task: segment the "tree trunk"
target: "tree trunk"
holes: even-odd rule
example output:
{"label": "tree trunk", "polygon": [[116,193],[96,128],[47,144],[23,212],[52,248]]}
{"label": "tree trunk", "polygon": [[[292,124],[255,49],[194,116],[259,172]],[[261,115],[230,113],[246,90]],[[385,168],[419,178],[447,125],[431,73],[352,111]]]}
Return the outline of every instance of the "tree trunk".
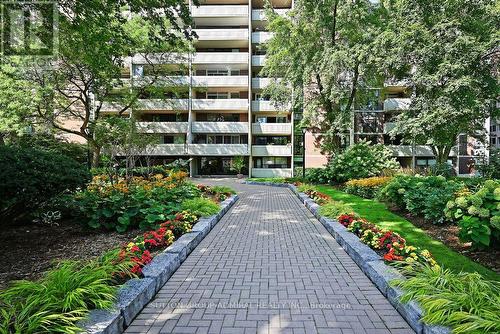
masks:
{"label": "tree trunk", "polygon": [[451,151],[452,146],[437,146],[433,149],[436,156],[436,163],[440,165],[443,164],[447,163],[448,158]]}
{"label": "tree trunk", "polygon": [[99,167],[100,162],[101,148],[93,143],[89,143],[89,146],[91,150],[92,158],[92,167],[95,168]]}

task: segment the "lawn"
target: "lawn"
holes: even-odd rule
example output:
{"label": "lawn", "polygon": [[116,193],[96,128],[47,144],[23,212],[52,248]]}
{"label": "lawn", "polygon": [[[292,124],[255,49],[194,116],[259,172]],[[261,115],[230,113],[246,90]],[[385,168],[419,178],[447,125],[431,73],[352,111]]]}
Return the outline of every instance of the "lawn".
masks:
{"label": "lawn", "polygon": [[427,249],[431,252],[438,263],[456,272],[462,271],[473,272],[478,272],[486,278],[492,280],[500,281],[500,275],[492,271],[460,254],[455,252],[440,242],[430,237],[422,230],[416,227],[410,222],[402,217],[390,212],[384,204],[373,200],[366,199],[356,196],[347,194],[330,186],[318,185],[318,190],[330,196],[335,200],[340,200],[348,204],[362,217],[380,226],[394,231],[400,234],[408,241],[408,244]]}

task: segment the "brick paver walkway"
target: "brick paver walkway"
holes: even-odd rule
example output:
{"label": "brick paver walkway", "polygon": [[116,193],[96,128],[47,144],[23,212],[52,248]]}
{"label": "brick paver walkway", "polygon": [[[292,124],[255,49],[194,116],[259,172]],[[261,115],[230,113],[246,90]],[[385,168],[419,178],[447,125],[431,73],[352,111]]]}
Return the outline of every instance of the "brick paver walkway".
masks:
{"label": "brick paver walkway", "polygon": [[[134,321],[125,333],[323,333],[413,333],[410,327],[324,228],[288,189],[271,187],[239,184],[233,181],[220,181],[237,189],[242,197],[185,261],[151,302]],[[218,182],[205,179],[203,183]]]}

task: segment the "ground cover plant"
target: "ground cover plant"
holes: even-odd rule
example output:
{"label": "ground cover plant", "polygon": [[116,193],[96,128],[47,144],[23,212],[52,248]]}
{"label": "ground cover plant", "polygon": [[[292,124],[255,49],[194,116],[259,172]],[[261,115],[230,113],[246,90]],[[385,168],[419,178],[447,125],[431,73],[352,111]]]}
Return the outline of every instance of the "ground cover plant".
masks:
{"label": "ground cover plant", "polygon": [[120,281],[123,277],[131,276],[132,263],[128,261],[117,261],[116,252],[111,252],[98,259],[84,262],[80,261],[63,261],[55,268],[46,273],[44,277],[37,281],[17,281],[9,288],[0,293],[0,333],[21,333],[25,334],[38,333],[76,333],[81,332],[76,323],[85,318],[91,309],[99,308],[106,309],[112,307]]}
{"label": "ground cover plant", "polygon": [[397,280],[390,283],[404,290],[402,302],[417,301],[423,310],[422,320],[427,323],[448,326],[453,328],[453,333],[500,333],[500,283],[487,280],[478,273],[456,273],[448,269],[437,267],[422,266],[405,274],[413,276],[406,280]]}

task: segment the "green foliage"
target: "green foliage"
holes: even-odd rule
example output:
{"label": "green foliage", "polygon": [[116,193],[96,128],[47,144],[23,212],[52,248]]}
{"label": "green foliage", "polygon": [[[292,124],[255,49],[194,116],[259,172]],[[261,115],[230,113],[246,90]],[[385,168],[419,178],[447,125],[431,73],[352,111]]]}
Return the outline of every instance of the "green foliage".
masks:
{"label": "green foliage", "polygon": [[400,175],[393,178],[379,193],[379,199],[394,204],[401,209],[405,209],[414,215],[423,216],[425,219],[434,223],[440,223],[444,222],[444,209],[448,200],[453,199],[456,192],[464,187],[462,183],[447,179],[441,176],[431,176],[425,177]]}
{"label": "green foliage", "polygon": [[101,182],[93,182],[86,189],[75,194],[68,204],[72,209],[72,214],[80,221],[85,222],[90,228],[99,228],[114,229],[119,232],[124,232],[129,229],[136,227],[143,229],[153,229],[157,224],[174,218],[176,213],[180,211],[181,203],[186,199],[199,196],[199,191],[193,183],[181,181],[173,181],[168,178],[164,178],[148,181],[140,179],[127,184],[123,178],[112,184],[108,181],[106,176],[101,176],[107,181]]}
{"label": "green foliage", "polygon": [[26,216],[43,203],[67,189],[72,190],[85,184],[89,180],[90,176],[85,166],[69,158],[58,153],[42,151],[37,149],[8,146],[0,146],[0,196],[0,216],[10,219],[14,219],[20,216]]}
{"label": "green foliage", "polygon": [[402,298],[402,302],[417,301],[424,311],[422,320],[426,323],[451,327],[454,333],[500,333],[500,286],[499,282],[488,281],[478,273],[454,273],[447,269],[425,266],[420,270],[411,272],[415,276],[409,279],[393,281],[392,284],[403,289],[405,293]]}
{"label": "green foliage", "polygon": [[359,196],[365,198],[375,198],[378,193],[382,187],[390,181],[391,177],[373,177],[369,178],[361,179],[356,179],[348,181],[345,185],[344,189],[347,193]]}
{"label": "green foliage", "polygon": [[188,199],[182,202],[181,206],[182,210],[187,211],[199,217],[205,217],[213,215],[219,213],[219,206],[210,199],[202,198],[194,198],[192,199]]}
{"label": "green foliage", "polygon": [[500,240],[500,182],[492,180],[487,180],[481,188],[474,193],[465,192],[456,198],[448,201],[446,205],[445,214],[447,219],[458,223],[460,230],[460,240],[467,242],[472,242],[473,245],[479,248],[492,247],[498,247]]}
{"label": "green foliage", "polygon": [[45,133],[35,133],[33,134],[29,134],[22,136],[15,141],[15,144],[23,148],[35,148],[41,150],[63,155],[83,164],[87,163],[88,156],[86,144],[73,143],[65,140],[56,138],[53,134]]}
{"label": "green foliage", "polygon": [[324,169],[315,169],[307,172],[306,177],[310,182],[327,183],[341,183],[353,179],[358,179],[371,177],[381,175],[385,170],[396,170],[400,166],[392,156],[392,152],[386,147],[382,145],[372,145],[364,140],[349,147],[343,152],[334,156],[334,157]]}
{"label": "green foliage", "polygon": [[85,318],[91,309],[106,309],[112,307],[117,290],[116,281],[118,272],[129,276],[132,264],[128,262],[115,263],[116,250],[98,259],[87,262],[73,261],[63,261],[56,268],[51,270],[40,280],[35,282],[27,281],[17,281],[8,289],[0,293],[0,332],[8,334],[69,333],[77,333],[81,330],[76,326],[77,322]]}
{"label": "green foliage", "polygon": [[332,219],[337,219],[340,215],[354,213],[354,211],[352,207],[345,203],[341,201],[337,201],[331,200],[332,201],[328,201],[325,205],[321,206],[320,211],[321,215],[325,216]]}
{"label": "green foliage", "polygon": [[211,187],[212,191],[216,194],[236,194],[236,193],[232,188],[225,186],[215,186]]}
{"label": "green foliage", "polygon": [[402,134],[408,141],[432,145],[438,163],[446,163],[451,150],[456,144],[458,134],[476,135],[483,132],[486,118],[499,116],[499,108],[491,108],[491,102],[497,99],[499,90],[495,59],[498,42],[498,20],[500,9],[496,1],[488,0],[419,1],[407,0],[399,0],[394,2],[390,12],[390,20],[385,34],[380,36],[382,43],[388,48],[385,60],[387,66],[395,76],[401,75],[408,79],[416,93],[409,108],[401,113],[397,119],[394,133]]}
{"label": "green foliage", "polygon": [[479,173],[482,177],[492,179],[500,179],[500,148],[491,148],[488,159],[483,157],[476,166]]}
{"label": "green foliage", "polygon": [[235,156],[232,160],[231,166],[231,170],[235,171],[239,174],[241,174],[242,169],[245,167],[245,161],[243,156]]}
{"label": "green foliage", "polygon": [[405,218],[390,211],[385,204],[374,200],[366,199],[343,192],[333,187],[324,185],[317,185],[318,190],[328,195],[333,199],[342,201],[352,207],[361,217],[374,223],[381,228],[394,231],[405,237],[407,243],[419,248],[429,250],[439,264],[444,266],[452,270],[456,273],[461,271],[474,272],[478,272],[486,278],[497,281],[500,281],[500,275],[465,256],[452,250],[438,240],[432,238],[423,230],[417,227]]}
{"label": "green foliage", "polygon": [[[377,62],[384,58],[387,51],[377,43],[377,38],[386,26],[385,8],[381,5],[374,6],[370,0],[354,1],[345,1],[331,0],[319,1],[297,0],[288,15],[280,15],[272,10],[270,4],[265,12],[269,22],[268,28],[274,35],[266,44],[266,63],[263,71],[265,76],[284,79],[274,81],[264,90],[278,106],[287,106],[293,102],[292,108],[300,108],[304,110],[304,118],[303,125],[316,129],[322,134],[321,149],[329,155],[338,151],[341,145],[338,134],[344,132],[350,123],[352,108],[360,96],[368,92],[362,92],[365,87],[375,87],[380,84]],[[313,94],[308,94],[307,100],[302,98],[302,91],[305,86]]]}
{"label": "green foliage", "polygon": [[145,167],[138,167],[130,168],[127,172],[127,168],[119,168],[118,171],[114,168],[104,167],[91,168],[90,172],[93,176],[102,175],[109,175],[110,173],[119,177],[125,177],[128,171],[130,176],[138,176],[142,177],[147,178],[151,177],[153,175],[160,174],[164,176],[168,176],[171,170],[161,165]]}

